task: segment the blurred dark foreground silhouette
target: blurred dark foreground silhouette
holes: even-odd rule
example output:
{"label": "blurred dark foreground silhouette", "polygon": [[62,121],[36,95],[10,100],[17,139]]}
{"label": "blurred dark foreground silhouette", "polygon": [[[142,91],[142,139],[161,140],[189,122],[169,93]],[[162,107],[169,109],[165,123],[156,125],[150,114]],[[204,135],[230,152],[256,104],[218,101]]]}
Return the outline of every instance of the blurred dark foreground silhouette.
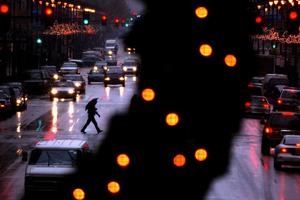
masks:
{"label": "blurred dark foreground silhouette", "polygon": [[[154,1],[146,0],[145,5],[145,12],[129,34],[124,36],[125,45],[135,47],[141,59],[140,77],[136,94],[131,101],[128,113],[116,116],[111,120],[109,132],[95,156],[81,162],[78,172],[65,183],[59,195],[62,199],[72,199],[72,192],[76,187],[85,190],[85,199],[115,199],[144,200],[148,199],[197,200],[203,199],[212,181],[217,177],[225,173],[229,162],[231,141],[238,130],[243,106],[243,93],[250,78],[255,70],[255,65],[249,43],[249,33],[251,29],[247,1]],[[119,167],[116,160],[119,154],[129,155],[130,161],[129,167]],[[154,101],[145,101],[141,94],[145,88],[151,88],[155,93]],[[167,125],[166,118],[169,113],[176,113],[179,118],[178,124],[172,126]],[[195,151],[200,148],[205,149],[208,157],[202,161],[195,160]],[[209,57],[201,55],[199,49],[202,44],[211,45],[212,53]],[[224,61],[225,55],[234,55],[237,60],[236,66],[228,67]],[[202,19],[197,17],[195,13],[196,8],[202,6],[208,10],[208,16]],[[115,194],[108,192],[108,186],[111,181],[119,183],[120,191]],[[185,164],[181,167],[177,167],[173,164],[174,158],[179,155],[185,156]],[[113,188],[118,189],[117,184]]]}

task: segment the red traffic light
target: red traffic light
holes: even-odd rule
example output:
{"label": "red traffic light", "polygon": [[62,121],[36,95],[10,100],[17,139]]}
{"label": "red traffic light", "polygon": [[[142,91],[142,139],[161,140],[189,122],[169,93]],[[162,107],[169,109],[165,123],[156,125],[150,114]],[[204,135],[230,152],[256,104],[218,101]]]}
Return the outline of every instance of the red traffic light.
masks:
{"label": "red traffic light", "polygon": [[102,17],[101,15],[101,20],[104,21],[108,20],[107,19],[107,16],[103,15]]}
{"label": "red traffic light", "polygon": [[3,14],[8,14],[10,12],[10,8],[8,4],[4,3],[6,4],[0,4],[0,13]]}
{"label": "red traffic light", "polygon": [[53,10],[51,8],[47,7],[48,8],[45,8],[44,12],[45,16],[52,16],[53,14]]}
{"label": "red traffic light", "polygon": [[255,18],[255,23],[257,24],[261,24],[263,21],[262,17],[260,16],[259,16]]}
{"label": "red traffic light", "polygon": [[292,20],[297,20],[298,16],[298,15],[297,11],[291,11],[289,14],[289,19]]}

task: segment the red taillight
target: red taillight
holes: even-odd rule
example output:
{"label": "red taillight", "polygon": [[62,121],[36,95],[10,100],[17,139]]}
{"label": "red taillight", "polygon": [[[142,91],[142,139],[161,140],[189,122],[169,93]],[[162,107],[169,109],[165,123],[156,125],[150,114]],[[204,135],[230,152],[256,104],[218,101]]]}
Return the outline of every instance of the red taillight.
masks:
{"label": "red taillight", "polygon": [[265,104],[263,105],[265,109],[269,109],[270,107],[270,105],[269,104]]}
{"label": "red taillight", "polygon": [[288,151],[289,150],[285,148],[281,148],[280,151],[280,153],[287,153]]}
{"label": "red taillight", "polygon": [[254,87],[254,84],[253,83],[249,83],[248,86],[249,87]]}
{"label": "red taillight", "polygon": [[283,112],[282,115],[285,116],[294,116],[296,114],[293,112]]}
{"label": "red taillight", "polygon": [[278,99],[277,102],[278,104],[282,104],[282,99]]}
{"label": "red taillight", "polygon": [[271,127],[266,127],[265,129],[265,133],[270,134],[272,134],[273,131]]}
{"label": "red taillight", "polygon": [[246,102],[245,105],[246,107],[250,107],[251,105],[251,103],[250,102]]}

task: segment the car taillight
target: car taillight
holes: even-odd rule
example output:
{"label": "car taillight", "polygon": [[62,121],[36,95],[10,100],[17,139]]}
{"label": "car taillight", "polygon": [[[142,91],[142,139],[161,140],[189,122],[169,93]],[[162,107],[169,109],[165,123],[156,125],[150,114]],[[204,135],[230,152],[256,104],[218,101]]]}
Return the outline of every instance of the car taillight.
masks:
{"label": "car taillight", "polygon": [[287,153],[288,151],[289,150],[285,148],[281,148],[280,151],[280,153]]}
{"label": "car taillight", "polygon": [[246,102],[245,105],[246,107],[250,107],[251,105],[251,103],[250,102]]}
{"label": "car taillight", "polygon": [[269,109],[271,107],[269,106],[271,105],[267,104],[262,105],[265,107],[263,108]]}
{"label": "car taillight", "polygon": [[265,133],[270,134],[272,134],[273,131],[271,127],[266,127],[265,129]]}
{"label": "car taillight", "polygon": [[278,99],[277,102],[278,104],[282,104],[282,99]]}

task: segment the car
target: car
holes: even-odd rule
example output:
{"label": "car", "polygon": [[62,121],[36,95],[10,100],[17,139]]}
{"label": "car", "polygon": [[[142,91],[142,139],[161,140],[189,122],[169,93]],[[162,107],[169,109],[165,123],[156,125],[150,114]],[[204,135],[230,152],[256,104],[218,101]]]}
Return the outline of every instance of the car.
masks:
{"label": "car", "polygon": [[87,56],[82,58],[82,63],[83,61],[84,66],[89,67],[94,66],[97,61],[99,61],[99,57],[95,56],[90,55],[92,56]]}
{"label": "car", "polygon": [[76,88],[73,82],[71,81],[65,81],[62,80],[54,82],[54,83],[51,88],[49,93],[50,99],[52,102],[54,98],[72,98],[73,101],[76,101]]}
{"label": "car", "polygon": [[84,94],[86,90],[86,84],[84,79],[82,75],[78,74],[64,74],[62,78],[66,80],[69,80],[73,82],[76,88],[76,92],[82,94]]}
{"label": "car", "polygon": [[88,84],[90,84],[92,82],[103,82],[104,78],[104,71],[103,67],[100,67],[94,66],[90,71],[88,74],[87,80],[88,78]]}
{"label": "car", "polygon": [[77,169],[79,161],[90,154],[89,146],[87,141],[83,140],[73,139],[60,139],[56,140],[44,140],[37,142],[33,148],[28,152],[23,150],[22,156],[22,160],[27,162],[25,172],[25,195],[29,196],[37,192],[58,192],[64,181],[67,175],[73,174]]}
{"label": "car", "polygon": [[46,93],[49,89],[51,84],[49,80],[48,81],[47,76],[44,70],[36,69],[32,69],[34,70],[27,70],[23,76],[23,84],[25,89],[28,94],[42,94]]}
{"label": "car", "polygon": [[258,85],[249,85],[248,83],[247,92],[246,90],[247,98],[250,98],[252,95],[257,96],[264,96],[263,93],[263,87]]}
{"label": "car", "polygon": [[274,106],[274,109],[277,110],[296,111],[300,108],[300,88],[285,88],[283,89],[282,89],[281,93]]}
{"label": "car", "polygon": [[118,47],[118,43],[116,39],[107,39],[105,42],[104,49],[105,47],[104,51],[109,50],[107,51],[112,51],[112,54],[117,54],[119,46]]}
{"label": "car", "polygon": [[39,68],[45,72],[46,79],[47,79],[51,82],[52,82],[58,79],[58,74],[57,67],[53,65],[46,65],[44,66],[39,66],[41,67]]}
{"label": "car", "polygon": [[122,68],[125,74],[131,74],[136,75],[138,70],[138,62],[135,61],[137,60],[131,59],[128,59],[124,60],[124,61],[122,65]]}
{"label": "car", "polygon": [[245,114],[248,115],[260,115],[264,117],[270,114],[271,108],[271,106],[268,101],[266,97],[262,96],[251,96],[249,100],[245,102]]}
{"label": "car", "polygon": [[282,169],[282,165],[295,165],[299,166],[300,164],[300,135],[285,135],[281,141],[276,147],[274,153],[274,161],[273,159],[275,169],[278,170]]}
{"label": "car", "polygon": [[8,82],[5,84],[11,87],[15,90],[16,89],[20,90],[18,92],[22,95],[20,95],[22,99],[22,101],[25,101],[25,105],[27,105],[24,107],[27,107],[28,95],[22,83],[20,82]]}
{"label": "car", "polygon": [[266,121],[265,126],[264,124],[261,142],[261,150],[262,154],[267,155],[271,154],[270,153],[270,149],[275,147],[279,144],[283,137],[283,136],[288,134],[291,135],[300,135],[300,113],[294,112],[271,112],[269,117]]}
{"label": "car", "polygon": [[80,72],[79,68],[77,64],[73,62],[64,62],[59,71],[60,76],[61,75],[68,74],[80,74]]}
{"label": "car", "polygon": [[79,68],[84,67],[84,64],[82,60],[80,59],[68,58],[68,62],[76,63],[78,67],[81,67]]}
{"label": "car", "polygon": [[123,71],[121,67],[119,66],[110,66],[105,73],[104,80],[104,86],[106,87],[110,84],[116,85],[117,84],[121,84],[124,88],[125,86],[125,76]]}
{"label": "car", "polygon": [[14,109],[12,104],[11,103],[9,96],[4,92],[0,90],[0,117],[2,117],[7,115],[11,113]]}
{"label": "car", "polygon": [[1,84],[3,85],[0,85],[0,91],[4,93],[5,93],[5,94],[9,99],[12,106],[14,110],[17,110],[17,101],[16,94],[14,88],[5,84]]}
{"label": "car", "polygon": [[252,78],[249,83],[248,86],[252,85],[263,86],[264,78],[265,77],[259,76],[256,76],[252,77]]}

